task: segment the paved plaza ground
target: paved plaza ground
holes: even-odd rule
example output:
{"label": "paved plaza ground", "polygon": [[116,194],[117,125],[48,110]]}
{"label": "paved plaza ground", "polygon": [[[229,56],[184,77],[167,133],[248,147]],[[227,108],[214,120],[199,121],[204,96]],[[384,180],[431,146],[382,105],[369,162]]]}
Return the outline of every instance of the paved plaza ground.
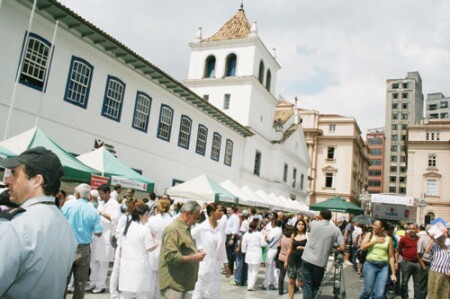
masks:
{"label": "paved plaza ground", "polygon": [[[288,298],[287,290],[288,288],[288,280],[286,277],[284,287],[285,292],[283,295],[279,295],[277,290],[262,290],[261,287],[264,277],[265,268],[261,267],[259,272],[257,284],[257,291],[251,292],[247,291],[246,287],[238,286],[234,286],[229,283],[232,279],[223,277],[221,287],[221,298],[226,299],[231,298],[238,299],[242,298],[251,299],[261,299],[265,298],[270,299],[280,298],[281,299]],[[357,273],[353,270],[351,265],[344,265],[344,274],[346,293],[346,298],[351,299],[358,298],[362,290],[363,282]],[[333,298],[332,288],[333,290],[332,281],[327,280],[320,298],[326,299],[327,298]],[[103,299],[110,298],[109,293],[97,294],[92,294],[87,291],[85,298],[92,299]],[[294,298],[303,298],[301,290],[295,294]],[[331,280],[334,275],[330,275]],[[329,266],[333,263],[330,261]],[[68,296],[68,298],[72,298],[72,296]]]}

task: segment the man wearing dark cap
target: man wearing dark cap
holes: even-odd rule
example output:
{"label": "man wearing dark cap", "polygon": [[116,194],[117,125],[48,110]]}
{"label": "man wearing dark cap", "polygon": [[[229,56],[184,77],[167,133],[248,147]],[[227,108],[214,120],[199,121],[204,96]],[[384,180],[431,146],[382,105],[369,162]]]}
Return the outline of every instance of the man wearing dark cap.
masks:
{"label": "man wearing dark cap", "polygon": [[21,207],[2,213],[0,220],[0,298],[63,298],[67,279],[75,254],[77,243],[69,224],[55,204],[55,196],[58,192],[63,171],[59,158],[52,152],[42,147],[37,147],[28,150],[16,157],[0,160],[0,165],[11,170],[11,174],[6,180],[9,190],[10,200]]}

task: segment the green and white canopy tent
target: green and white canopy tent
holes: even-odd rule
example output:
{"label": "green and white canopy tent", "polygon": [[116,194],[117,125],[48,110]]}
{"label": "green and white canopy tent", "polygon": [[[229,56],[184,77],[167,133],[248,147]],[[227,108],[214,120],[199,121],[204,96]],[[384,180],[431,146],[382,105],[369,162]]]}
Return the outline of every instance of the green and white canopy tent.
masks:
{"label": "green and white canopy tent", "polygon": [[102,146],[102,147],[81,155],[77,157],[78,160],[100,172],[104,176],[110,178],[111,185],[119,184],[123,187],[148,192],[153,192],[154,190],[155,183],[149,179],[141,175],[126,165],[118,159],[115,156]]}
{"label": "green and white canopy tent", "polygon": [[17,155],[13,153],[6,148],[2,146],[0,146],[0,159],[3,159],[4,158],[16,156]]}
{"label": "green and white canopy tent", "polygon": [[204,174],[197,177],[172,187],[167,190],[167,194],[171,196],[172,199],[179,201],[190,200],[194,200],[202,202],[211,202],[224,203],[239,204],[239,198],[224,188],[218,183],[211,178]]}
{"label": "green and white canopy tent", "polygon": [[68,180],[72,181],[89,183],[92,174],[96,175],[100,174],[97,170],[93,169],[79,161],[72,155],[62,148],[50,138],[39,128],[36,127],[8,139],[1,141],[0,145],[13,153],[17,155],[30,148],[41,146],[50,150],[58,156],[63,166],[64,173],[63,180]]}

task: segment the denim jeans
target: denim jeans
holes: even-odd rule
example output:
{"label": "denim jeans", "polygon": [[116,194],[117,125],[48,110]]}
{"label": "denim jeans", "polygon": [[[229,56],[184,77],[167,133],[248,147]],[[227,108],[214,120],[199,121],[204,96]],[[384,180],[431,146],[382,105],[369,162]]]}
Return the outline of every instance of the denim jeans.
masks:
{"label": "denim jeans", "polygon": [[245,257],[243,253],[239,250],[237,253],[235,250],[236,264],[236,270],[234,276],[235,283],[238,285],[244,285],[247,281],[247,276],[248,268],[246,263],[245,262]]}
{"label": "denim jeans", "polygon": [[388,262],[382,262],[372,261],[366,260],[363,267],[364,281],[364,288],[362,293],[359,298],[362,299],[369,299],[370,297],[374,299],[384,299],[387,284],[388,280]]}
{"label": "denim jeans", "polygon": [[302,267],[303,293],[303,299],[314,299],[320,287],[325,272],[325,268],[317,266],[302,260]]}

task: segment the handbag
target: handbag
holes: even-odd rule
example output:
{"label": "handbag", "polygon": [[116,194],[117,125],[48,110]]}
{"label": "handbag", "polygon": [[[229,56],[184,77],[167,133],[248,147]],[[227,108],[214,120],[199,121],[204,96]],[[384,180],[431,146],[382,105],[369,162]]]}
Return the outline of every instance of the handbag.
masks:
{"label": "handbag", "polygon": [[[355,254],[358,260],[362,265],[365,262],[368,251],[368,249],[364,250],[361,250],[361,248],[358,248]],[[372,232],[370,232],[370,234],[369,241],[372,237]]]}

